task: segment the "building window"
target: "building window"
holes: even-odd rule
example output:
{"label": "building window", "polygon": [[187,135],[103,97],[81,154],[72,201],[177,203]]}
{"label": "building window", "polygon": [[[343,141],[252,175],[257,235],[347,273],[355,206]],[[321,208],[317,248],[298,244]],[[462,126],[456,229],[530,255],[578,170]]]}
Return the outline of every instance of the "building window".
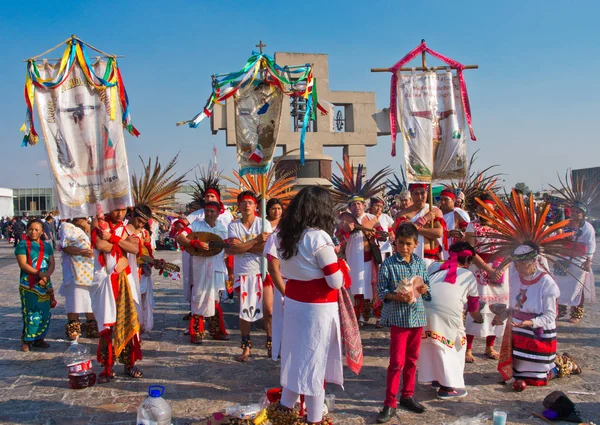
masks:
{"label": "building window", "polygon": [[[307,99],[300,96],[290,97],[290,127],[293,132],[301,132],[306,113],[307,113]],[[316,121],[310,120],[307,127],[307,132],[317,132]]]}
{"label": "building window", "polygon": [[332,132],[354,132],[354,128],[353,111],[351,104],[335,104],[334,107],[332,119]]}

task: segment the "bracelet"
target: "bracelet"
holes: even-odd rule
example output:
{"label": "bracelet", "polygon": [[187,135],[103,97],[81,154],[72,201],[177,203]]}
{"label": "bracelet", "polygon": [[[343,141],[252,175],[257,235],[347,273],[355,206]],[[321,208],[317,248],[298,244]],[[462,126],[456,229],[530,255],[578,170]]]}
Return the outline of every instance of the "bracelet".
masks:
{"label": "bracelet", "polygon": [[114,245],[117,245],[121,240],[121,238],[115,235],[111,235],[109,242]]}

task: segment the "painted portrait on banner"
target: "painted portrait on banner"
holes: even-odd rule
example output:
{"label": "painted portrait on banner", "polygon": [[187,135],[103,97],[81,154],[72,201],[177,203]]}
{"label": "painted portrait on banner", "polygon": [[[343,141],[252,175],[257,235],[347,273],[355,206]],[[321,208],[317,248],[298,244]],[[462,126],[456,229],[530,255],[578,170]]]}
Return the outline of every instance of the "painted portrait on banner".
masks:
{"label": "painted portrait on banner", "polygon": [[466,169],[466,152],[465,117],[458,78],[450,73],[440,73],[429,72],[425,73],[400,74],[398,80],[398,116],[400,120],[400,128],[404,143],[405,163],[407,176],[410,181],[430,181],[465,177]]}
{"label": "painted portrait on banner", "polygon": [[[95,215],[99,212],[105,212],[132,205],[129,174],[122,120],[123,111],[119,100],[117,87],[97,89],[89,84],[80,66],[76,63],[67,79],[55,89],[36,89],[35,94],[35,102],[40,121],[59,200],[58,204],[61,217],[68,218]],[[58,65],[45,64],[39,68],[41,78],[54,78],[58,70]],[[104,75],[107,65],[106,61],[101,60],[94,64],[94,70],[97,75]]]}
{"label": "painted portrait on banner", "polygon": [[258,85],[251,85],[244,90],[235,94],[235,121],[238,163],[240,167],[240,175],[251,174],[263,174],[267,172],[275,151],[281,121],[283,101],[285,97],[281,90],[273,85],[259,83]]}

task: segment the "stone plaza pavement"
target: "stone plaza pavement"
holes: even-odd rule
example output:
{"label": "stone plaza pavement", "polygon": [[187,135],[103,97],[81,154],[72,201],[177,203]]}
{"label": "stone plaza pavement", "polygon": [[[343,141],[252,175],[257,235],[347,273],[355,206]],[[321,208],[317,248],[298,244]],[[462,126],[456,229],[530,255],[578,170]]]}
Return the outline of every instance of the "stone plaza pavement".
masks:
{"label": "stone plaza pavement", "polygon": [[[64,335],[65,314],[64,299],[58,297],[59,305],[53,312],[51,327],[47,340],[52,346],[45,350],[34,349],[28,353],[19,352],[22,326],[18,293],[18,270],[12,249],[3,239],[0,243],[0,424],[42,424],[71,425],[94,424],[135,424],[137,405],[145,398],[148,385],[157,384],[166,386],[165,398],[172,404],[174,425],[192,423],[232,404],[258,402],[266,389],[279,384],[279,364],[266,358],[264,332],[255,328],[253,358],[246,364],[236,362],[234,356],[239,353],[239,328],[236,315],[236,305],[225,305],[227,323],[232,335],[230,342],[206,340],[203,346],[193,346],[182,332],[188,323],[181,319],[187,310],[182,298],[181,282],[159,278],[156,287],[155,329],[143,343],[144,360],[139,364],[145,376],[139,381],[121,375],[123,367],[117,366],[118,378],[113,382],[81,390],[68,389],[66,370],[61,357],[67,346]],[[484,414],[490,418],[494,409],[507,410],[510,424],[542,424],[546,422],[532,416],[531,412],[542,413],[542,399],[553,390],[574,391],[584,394],[568,394],[581,408],[585,420],[600,423],[600,314],[598,306],[587,309],[584,323],[574,326],[565,321],[559,322],[559,350],[568,352],[578,359],[584,370],[583,375],[552,381],[548,387],[529,388],[521,394],[498,384],[499,376],[495,371],[495,363],[483,357],[482,341],[476,341],[477,363],[466,366],[465,375],[469,395],[459,401],[439,401],[428,385],[418,385],[416,397],[428,407],[426,414],[418,415],[402,410],[390,424],[449,424],[464,416],[471,417]],[[377,329],[371,324],[362,330],[365,357],[363,369],[359,377],[345,369],[345,388],[329,385],[327,390],[336,396],[335,424],[373,424],[384,399],[386,368],[388,363],[389,331]],[[179,253],[159,251],[157,256],[173,261],[181,257]],[[61,274],[59,266],[52,279],[57,292],[61,282]],[[94,354],[97,341],[82,339]],[[600,276],[600,266],[595,273]],[[481,423],[491,424],[491,419]]]}

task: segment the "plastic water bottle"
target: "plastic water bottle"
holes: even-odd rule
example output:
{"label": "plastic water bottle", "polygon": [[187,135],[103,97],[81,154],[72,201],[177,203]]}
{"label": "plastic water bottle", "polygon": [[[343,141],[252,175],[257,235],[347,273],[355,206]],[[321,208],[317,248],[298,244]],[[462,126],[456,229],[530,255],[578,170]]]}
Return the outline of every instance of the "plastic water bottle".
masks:
{"label": "plastic water bottle", "polygon": [[92,369],[92,364],[89,352],[85,345],[79,344],[77,340],[75,340],[66,351],[64,355],[64,362],[68,370],[68,375],[70,387],[73,389],[81,389],[92,386],[96,383],[96,375]]}
{"label": "plastic water bottle", "polygon": [[153,385],[148,388],[149,397],[144,400],[138,407],[137,412],[137,418],[136,425],[171,425],[171,407],[166,400],[161,397],[164,393],[164,386]]}

